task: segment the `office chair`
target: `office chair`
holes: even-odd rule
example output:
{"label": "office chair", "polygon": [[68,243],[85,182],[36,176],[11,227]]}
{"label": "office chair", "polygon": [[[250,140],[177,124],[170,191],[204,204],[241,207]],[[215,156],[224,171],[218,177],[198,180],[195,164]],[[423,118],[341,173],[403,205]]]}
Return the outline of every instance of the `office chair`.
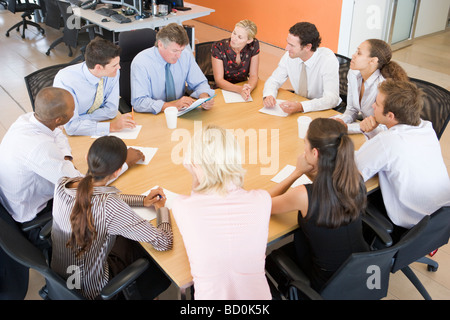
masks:
{"label": "office chair", "polygon": [[[19,263],[13,259],[0,247],[0,300],[23,300],[25,297],[28,290],[29,274],[29,268]],[[17,231],[17,233],[21,233],[18,225],[4,207],[4,206],[0,204],[0,220],[7,224],[9,229],[13,229]]]}
{"label": "office chair", "polygon": [[342,55],[335,53],[337,60],[338,58],[339,64],[339,94],[342,101],[339,105],[334,108],[333,109],[341,113],[345,112],[346,108],[347,98],[347,92],[348,84],[347,75],[350,68],[350,66],[351,58],[346,57]]}
{"label": "office chair", "polygon": [[[425,256],[429,253],[448,243],[450,235],[450,207],[446,206],[439,209],[430,215],[426,216],[415,226],[403,234],[400,241],[406,238],[411,238],[414,233],[414,240],[407,245],[400,249],[396,257],[392,270],[393,274],[400,269],[402,271],[426,300],[431,300],[432,298],[409,266],[412,262],[419,262],[427,265],[427,271],[436,272],[439,266],[437,262]],[[418,233],[417,229],[421,230]]]}
{"label": "office chair", "polygon": [[[392,272],[393,265],[396,256],[401,249],[409,245],[416,240],[426,225],[426,221],[418,225],[416,229],[411,233],[409,237],[403,239],[395,245],[379,250],[356,253],[352,254],[327,282],[319,292],[316,291],[310,287],[310,282],[308,278],[290,257],[295,253],[292,242],[272,252],[266,259],[266,270],[270,277],[276,281],[278,290],[287,298],[293,300],[302,299],[325,300],[378,300],[386,297],[388,290],[390,273]],[[389,239],[388,234],[377,224],[373,231]],[[366,222],[364,216],[362,221]]]}
{"label": "office chair", "polygon": [[71,57],[73,56],[72,48],[76,48],[80,45],[82,49],[82,53],[85,47],[90,41],[94,39],[96,35],[95,30],[95,24],[86,24],[82,26],[81,25],[80,19],[73,19],[73,12],[71,8],[71,4],[69,2],[61,1],[56,0],[56,2],[64,22],[63,36],[54,41],[47,50],[46,55],[49,56],[52,49],[61,43],[65,43],[69,50],[68,56]]}
{"label": "office chair", "polygon": [[9,34],[12,29],[16,28],[16,31],[19,31],[21,25],[23,27],[22,34],[22,38],[25,39],[25,30],[29,25],[36,27],[41,34],[44,35],[45,31],[38,23],[31,21],[27,20],[31,20],[31,16],[33,15],[35,10],[41,9],[40,5],[34,3],[30,3],[29,0],[7,0],[8,4],[7,8],[11,12],[15,14],[17,12],[23,12],[22,16],[22,20],[7,30],[6,37],[9,37]]}
{"label": "office chair", "polygon": [[216,88],[215,83],[212,67],[211,54],[211,49],[212,45],[216,41],[211,41],[207,42],[200,43],[195,45],[195,58],[197,63],[207,79],[210,85],[212,89]]}
{"label": "office chair", "polygon": [[31,103],[33,111],[35,110],[35,99],[40,90],[46,87],[53,86],[53,82],[56,75],[58,71],[74,63],[72,62],[69,63],[61,64],[46,67],[38,70],[28,75],[24,78],[29,96]]}
{"label": "office chair", "polygon": [[154,46],[156,39],[156,30],[146,28],[131,31],[121,32],[118,37],[119,45],[122,49],[120,57],[120,64],[121,68],[120,73],[120,94],[121,98],[119,102],[119,111],[122,113],[127,113],[131,111],[131,99],[130,76],[130,70],[132,61],[137,54],[143,50]]}
{"label": "office chair", "polygon": [[[43,299],[54,300],[86,300],[78,291],[69,289],[65,280],[57,274],[49,267],[49,263],[42,252],[27,240],[25,236],[20,231],[2,218],[0,220],[0,247],[5,252],[14,260],[22,266],[26,268],[32,268],[41,274],[46,279],[46,286],[39,292]],[[108,300],[115,296],[122,291],[124,292],[126,297],[132,299],[136,297],[130,289],[134,284],[135,280],[148,268],[149,262],[145,259],[139,259],[126,268],[110,281],[102,290],[99,297],[104,300]]]}
{"label": "office chair", "polygon": [[440,139],[450,119],[450,92],[444,88],[432,83],[422,80],[413,78],[409,78],[412,83],[416,84],[419,88],[423,90],[425,94],[424,99],[424,105],[421,114],[421,118],[428,121],[432,122],[433,127],[437,135],[438,139]]}

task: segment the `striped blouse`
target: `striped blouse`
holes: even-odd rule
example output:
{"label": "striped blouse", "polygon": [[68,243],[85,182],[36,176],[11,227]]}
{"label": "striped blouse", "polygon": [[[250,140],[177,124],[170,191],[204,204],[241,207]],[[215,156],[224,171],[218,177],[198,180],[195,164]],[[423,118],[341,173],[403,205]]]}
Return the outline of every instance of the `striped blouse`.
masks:
{"label": "striped blouse", "polygon": [[173,236],[170,223],[164,222],[155,228],[152,224],[141,218],[132,210],[129,206],[143,206],[144,195],[127,195],[119,194],[119,190],[112,186],[94,187],[91,201],[94,224],[97,234],[90,248],[82,256],[77,258],[74,250],[65,246],[71,236],[70,216],[75,202],[76,188],[68,188],[66,185],[82,178],[61,178],[55,188],[53,210],[52,243],[52,260],[51,265],[52,269],[65,279],[68,279],[68,286],[73,288],[80,289],[82,295],[89,299],[96,298],[109,279],[109,267],[107,261],[107,257],[113,246],[117,235],[133,240],[151,243],[156,250],[162,251],[172,249]]}

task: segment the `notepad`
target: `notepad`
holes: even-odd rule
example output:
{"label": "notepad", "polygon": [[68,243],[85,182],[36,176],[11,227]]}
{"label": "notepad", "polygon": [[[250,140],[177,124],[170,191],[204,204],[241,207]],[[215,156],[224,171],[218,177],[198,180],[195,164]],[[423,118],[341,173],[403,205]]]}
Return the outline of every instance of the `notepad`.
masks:
{"label": "notepad", "polygon": [[195,109],[201,105],[205,102],[209,101],[210,100],[216,96],[214,95],[215,96],[204,98],[202,98],[197,100],[193,103],[187,108],[178,111],[177,117],[178,116],[180,116],[186,114],[186,113],[191,111]]}
{"label": "notepad", "polygon": [[279,105],[281,103],[286,101],[277,99],[277,104],[273,107],[264,107],[258,111],[260,112],[271,115],[282,117],[286,117],[290,114],[284,112]]}
{"label": "notepad", "polygon": [[[155,208],[153,206],[149,207],[132,207],[132,210],[139,216],[144,219],[148,221],[152,220],[156,218],[156,212]],[[171,210],[173,202],[175,199],[179,195],[175,193],[163,188],[164,193],[166,197],[166,201],[165,206]],[[158,186],[155,186],[141,195],[143,195],[147,196],[153,189],[158,188]]]}
{"label": "notepad", "polygon": [[141,164],[148,165],[149,163],[156,153],[158,149],[158,148],[145,147],[135,146],[130,146],[127,148],[132,148],[140,150],[144,155],[146,159],[138,161],[136,164]]}
{"label": "notepad", "polygon": [[[142,125],[136,125],[136,127],[134,128],[126,128],[119,132],[113,132],[108,134],[108,136],[115,136],[124,140],[132,139],[136,139],[137,138],[142,127]],[[97,138],[101,136],[99,136],[91,136],[91,138]]]}
{"label": "notepad", "polygon": [[252,99],[251,94],[246,102],[244,99],[241,95],[241,94],[238,93],[225,90],[222,89],[222,93],[224,98],[225,103],[236,103],[249,102],[254,100]]}
{"label": "notepad", "polygon": [[[271,181],[273,181],[277,183],[279,183],[284,180],[295,170],[295,166],[290,165],[286,165],[278,174],[271,179]],[[310,184],[313,182],[305,175],[303,175],[297,179],[291,186],[292,188],[301,185],[306,184]]]}

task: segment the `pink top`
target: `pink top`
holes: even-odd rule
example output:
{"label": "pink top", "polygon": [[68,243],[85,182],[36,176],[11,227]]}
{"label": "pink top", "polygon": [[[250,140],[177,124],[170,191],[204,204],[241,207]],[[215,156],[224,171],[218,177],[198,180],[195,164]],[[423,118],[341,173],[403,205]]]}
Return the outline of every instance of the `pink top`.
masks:
{"label": "pink top", "polygon": [[172,210],[184,242],[189,260],[194,283],[196,300],[213,300],[272,299],[265,275],[265,255],[268,237],[268,228],[271,211],[271,198],[268,192],[261,190],[255,190],[247,191],[234,185],[226,196],[214,194],[205,194],[192,192],[191,196],[180,196],[174,203]]}

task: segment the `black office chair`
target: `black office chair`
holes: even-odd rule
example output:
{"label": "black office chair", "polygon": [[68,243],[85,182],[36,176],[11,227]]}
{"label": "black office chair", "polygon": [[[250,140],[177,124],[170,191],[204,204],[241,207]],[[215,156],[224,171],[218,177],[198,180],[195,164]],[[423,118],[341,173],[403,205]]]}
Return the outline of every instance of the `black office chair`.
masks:
{"label": "black office chair", "polygon": [[[90,41],[94,39],[97,34],[95,32],[95,24],[89,24],[81,25],[81,19],[73,19],[73,12],[71,6],[69,2],[61,1],[56,0],[56,3],[58,7],[64,22],[63,36],[54,41],[47,50],[46,55],[50,55],[50,51],[60,43],[65,43],[69,50],[68,56],[71,57],[73,56],[72,48],[76,48],[80,45],[82,53],[84,52],[83,48],[84,49]],[[83,54],[79,59],[84,60]]]}
{"label": "black office chair", "polygon": [[58,71],[74,63],[72,62],[70,63],[60,64],[47,67],[38,70],[28,75],[24,78],[29,96],[31,103],[33,111],[35,110],[35,99],[40,90],[46,87],[53,86],[53,82],[56,75]]}
{"label": "black office chair", "polygon": [[410,241],[407,245],[400,249],[396,257],[393,267],[392,273],[401,270],[407,277],[426,300],[431,300],[431,297],[420,281],[409,266],[412,262],[426,263],[428,271],[436,272],[439,266],[437,262],[425,256],[429,253],[448,243],[450,235],[450,207],[443,207],[430,215],[425,217],[415,226],[403,234],[400,241],[413,237],[413,241]]}
{"label": "black office chair", "polygon": [[444,88],[437,85],[420,79],[410,78],[410,81],[417,85],[421,89],[425,92],[424,100],[424,104],[421,115],[421,118],[425,120],[431,121],[434,129],[437,135],[438,139],[440,139],[450,119],[450,92]]}
{"label": "black office chair", "polygon": [[[23,300],[25,297],[28,290],[29,274],[29,268],[19,263],[13,259],[0,247],[0,300]],[[21,233],[18,225],[4,207],[0,203],[0,220],[4,221],[4,223],[8,225],[8,228],[16,230],[18,234]]]}
{"label": "black office chair", "polygon": [[337,107],[333,108],[335,110],[341,113],[345,112],[347,103],[347,92],[348,84],[347,75],[350,68],[350,66],[351,58],[346,57],[342,55],[335,53],[336,56],[339,62],[339,94],[342,101]]}
{"label": "black office chair", "polygon": [[22,38],[25,39],[25,31],[28,26],[33,26],[37,28],[39,32],[43,35],[45,34],[45,30],[37,23],[32,21],[27,20],[31,20],[35,10],[40,10],[41,6],[35,3],[30,3],[29,0],[7,0],[8,4],[7,8],[11,12],[15,14],[17,12],[23,12],[22,16],[22,20],[7,30],[6,37],[9,37],[9,34],[12,29],[16,28],[16,31],[19,31],[21,25],[23,27],[22,34]]}
{"label": "black office chair", "polygon": [[216,41],[211,41],[207,42],[200,43],[195,45],[195,58],[197,63],[207,79],[210,85],[212,89],[216,88],[213,72],[212,66],[211,55],[211,49],[212,45]]}
{"label": "black office chair", "polygon": [[[46,279],[46,286],[39,292],[43,299],[54,300],[86,300],[78,291],[69,289],[65,280],[57,274],[50,268],[47,260],[42,252],[28,241],[18,228],[15,227],[2,218],[0,218],[0,247],[5,252],[14,260],[27,269],[32,268],[41,274]],[[139,259],[126,268],[110,281],[102,290],[99,297],[104,300],[109,300],[121,292],[124,292],[125,297],[132,299],[136,297],[132,290],[128,289],[135,285],[135,280],[148,268],[149,262],[145,259]]]}
{"label": "black office chair", "polygon": [[[319,292],[312,289],[308,278],[290,257],[295,253],[292,242],[272,252],[266,259],[266,270],[270,277],[275,280],[276,286],[283,296],[293,300],[304,299],[322,300],[320,299],[335,300],[378,300],[386,297],[388,291],[390,274],[393,270],[393,264],[399,251],[415,242],[426,225],[426,221],[418,225],[410,234],[395,245],[379,250],[357,253],[353,253],[333,275]],[[374,221],[368,224],[373,228],[374,232],[389,240],[387,245],[392,243],[389,239],[389,235]],[[366,223],[365,216],[362,220]]]}
{"label": "black office chair", "polygon": [[119,111],[122,113],[127,113],[131,111],[131,99],[130,76],[130,70],[132,61],[137,54],[143,50],[154,46],[156,39],[156,30],[146,28],[125,32],[121,32],[118,39],[121,49],[120,64],[121,68],[120,73],[120,94],[121,98],[119,104]]}

